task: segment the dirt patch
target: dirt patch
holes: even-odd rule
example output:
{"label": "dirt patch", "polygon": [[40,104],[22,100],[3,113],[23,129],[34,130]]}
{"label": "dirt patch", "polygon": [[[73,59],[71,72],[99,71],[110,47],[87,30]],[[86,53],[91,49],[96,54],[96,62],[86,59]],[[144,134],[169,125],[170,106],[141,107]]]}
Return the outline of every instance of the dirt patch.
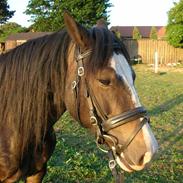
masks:
{"label": "dirt patch", "polygon": [[[183,65],[177,67],[175,66],[176,67],[172,66],[160,66],[158,69],[158,73],[169,72],[179,72],[183,73]],[[132,66],[138,70],[141,70],[154,72],[154,66],[152,65],[139,64]]]}
{"label": "dirt patch", "polygon": [[[182,72],[183,74],[183,67],[159,67],[158,70],[158,72]],[[154,69],[152,66],[151,68],[152,72]]]}

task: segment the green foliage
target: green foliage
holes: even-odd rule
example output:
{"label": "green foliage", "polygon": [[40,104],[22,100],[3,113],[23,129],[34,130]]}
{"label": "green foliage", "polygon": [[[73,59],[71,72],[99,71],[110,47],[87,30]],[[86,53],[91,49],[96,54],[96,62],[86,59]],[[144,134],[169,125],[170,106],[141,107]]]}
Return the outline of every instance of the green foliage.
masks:
{"label": "green foliage", "polygon": [[83,24],[88,27],[95,25],[97,20],[103,17],[106,21],[108,17],[107,12],[108,14],[107,8],[111,7],[112,6],[109,2],[109,0],[95,0],[97,1],[89,0],[57,0],[30,0],[27,7],[26,14],[31,15],[31,20],[33,23],[33,27],[35,31],[55,31],[59,30],[64,27],[63,16],[63,11],[66,9],[76,18],[79,23]]}
{"label": "green foliage", "polygon": [[133,32],[133,39],[136,39],[137,40],[142,38],[142,34],[141,36],[139,29],[136,27],[134,27]]}
{"label": "green foliage", "polygon": [[121,39],[121,33],[119,31],[115,31],[115,34],[117,38]]}
{"label": "green foliage", "polygon": [[170,44],[175,47],[179,47],[183,48],[183,0],[179,0],[181,1],[178,3],[174,3],[174,7],[170,9],[170,11],[168,13],[168,24],[166,30],[167,39]]}
{"label": "green foliage", "polygon": [[150,33],[150,39],[157,40],[158,36],[157,35],[157,30],[155,26],[152,26]]}
{"label": "green foliage", "polygon": [[27,30],[26,28],[22,27],[18,24],[13,22],[9,22],[11,23],[5,23],[7,24],[0,25],[0,42],[1,42],[5,41],[7,37],[11,34],[21,32],[26,32]]}
{"label": "green foliage", "polygon": [[170,44],[175,47],[178,47],[183,48],[183,24],[181,25],[182,24],[178,24],[174,25],[171,25],[167,26],[167,39],[169,43]]}
{"label": "green foliage", "polygon": [[0,3],[0,24],[3,24],[4,23],[13,16],[15,11],[10,11],[9,9],[9,5],[7,4],[7,0],[1,0]]}

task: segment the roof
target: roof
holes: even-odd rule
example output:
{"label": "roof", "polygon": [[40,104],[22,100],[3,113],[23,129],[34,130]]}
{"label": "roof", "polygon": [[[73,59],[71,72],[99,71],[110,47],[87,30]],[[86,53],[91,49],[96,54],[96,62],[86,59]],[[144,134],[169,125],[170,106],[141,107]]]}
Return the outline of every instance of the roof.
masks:
{"label": "roof", "polygon": [[7,37],[9,38],[5,39],[8,41],[9,40],[28,40],[33,39],[47,35],[53,33],[51,32],[27,32],[25,33],[19,33],[13,34]]}
{"label": "roof", "polygon": [[[120,32],[122,37],[126,37],[130,38],[133,37],[133,31],[134,27],[137,27],[139,31],[143,38],[149,38],[150,33],[152,26],[113,26],[112,25],[111,30],[115,31],[119,31]],[[158,34],[159,37],[159,31],[162,30],[164,30],[161,28],[164,28],[165,31],[165,28],[166,27],[160,26],[153,26],[156,27]],[[165,32],[166,31],[162,32],[164,31],[161,31],[161,37],[164,37]]]}
{"label": "roof", "polygon": [[161,38],[165,37],[166,32],[166,28],[165,27],[161,27],[158,32],[158,37]]}

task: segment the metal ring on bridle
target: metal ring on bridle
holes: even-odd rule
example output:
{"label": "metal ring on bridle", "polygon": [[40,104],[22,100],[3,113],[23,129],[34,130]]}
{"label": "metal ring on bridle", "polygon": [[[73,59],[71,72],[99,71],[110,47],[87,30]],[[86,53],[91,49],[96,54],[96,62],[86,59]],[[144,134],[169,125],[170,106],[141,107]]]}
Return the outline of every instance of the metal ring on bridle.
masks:
{"label": "metal ring on bridle", "polygon": [[116,161],[114,160],[110,160],[109,163],[109,167],[112,171],[114,169],[116,165]]}
{"label": "metal ring on bridle", "polygon": [[90,123],[91,121],[92,125],[97,125],[97,120],[95,116],[91,116],[90,119]]}
{"label": "metal ring on bridle", "polygon": [[[108,153],[109,149],[112,149],[114,152],[116,150],[117,142],[114,137],[107,135],[103,134],[102,137],[104,140],[104,143],[100,144],[102,143],[99,143],[101,137],[98,136],[96,140],[97,147],[102,151],[106,153]],[[106,143],[105,142],[107,142],[106,139],[110,140],[111,143],[112,141],[112,145],[110,148],[109,145]],[[108,147],[105,149],[104,146]]]}
{"label": "metal ring on bridle", "polygon": [[77,85],[77,82],[75,81],[73,81],[71,85],[72,89],[75,89]]}
{"label": "metal ring on bridle", "polygon": [[80,66],[82,67],[78,67],[78,76],[80,76],[80,77],[84,75],[84,67]]}

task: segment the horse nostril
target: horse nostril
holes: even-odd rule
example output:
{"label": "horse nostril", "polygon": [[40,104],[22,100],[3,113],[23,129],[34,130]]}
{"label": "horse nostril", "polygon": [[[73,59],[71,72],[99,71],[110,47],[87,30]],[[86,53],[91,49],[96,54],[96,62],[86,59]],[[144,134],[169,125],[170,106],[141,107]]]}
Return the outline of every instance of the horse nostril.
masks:
{"label": "horse nostril", "polygon": [[146,153],[142,155],[139,159],[138,164],[140,165],[144,165],[150,162],[152,158],[152,153],[148,152],[146,152]]}
{"label": "horse nostril", "polygon": [[144,160],[144,156],[146,155],[142,155],[140,159],[139,160],[139,165],[142,165]]}

